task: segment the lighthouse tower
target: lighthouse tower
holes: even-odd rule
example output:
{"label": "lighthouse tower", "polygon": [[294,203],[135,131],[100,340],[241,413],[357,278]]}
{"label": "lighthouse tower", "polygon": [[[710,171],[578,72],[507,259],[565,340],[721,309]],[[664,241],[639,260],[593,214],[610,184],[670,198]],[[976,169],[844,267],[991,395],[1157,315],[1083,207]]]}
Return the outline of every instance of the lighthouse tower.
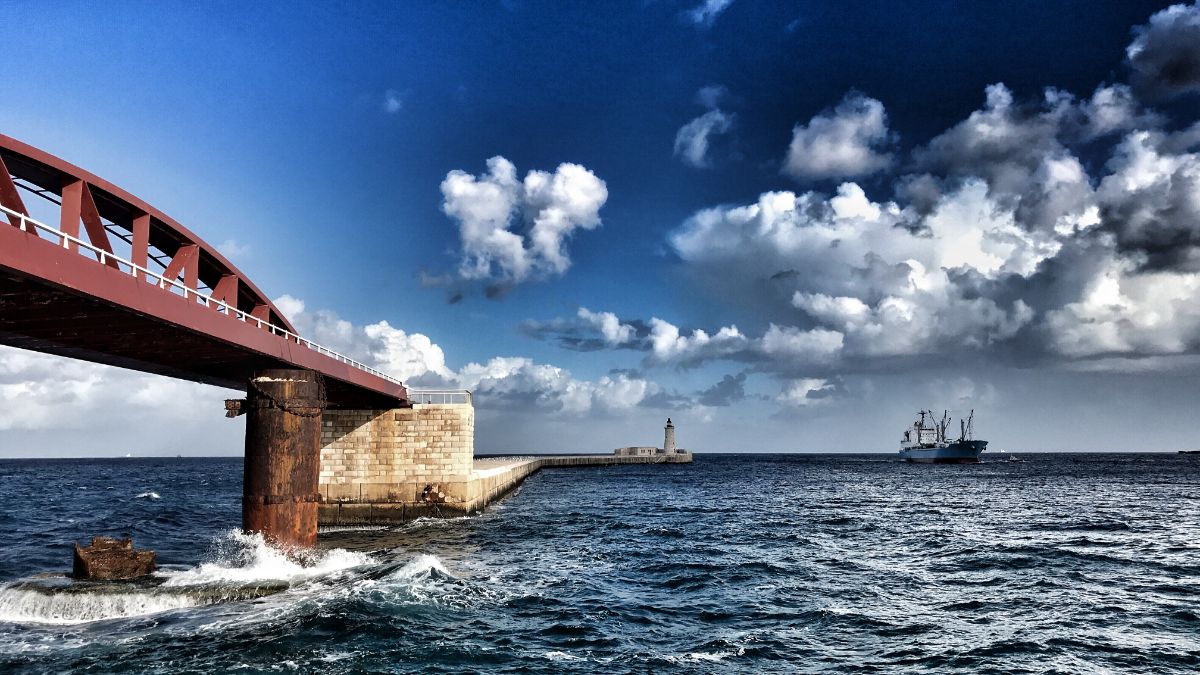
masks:
{"label": "lighthouse tower", "polygon": [[668,418],[665,428],[665,433],[663,451],[666,454],[672,454],[676,453],[675,428],[670,418]]}

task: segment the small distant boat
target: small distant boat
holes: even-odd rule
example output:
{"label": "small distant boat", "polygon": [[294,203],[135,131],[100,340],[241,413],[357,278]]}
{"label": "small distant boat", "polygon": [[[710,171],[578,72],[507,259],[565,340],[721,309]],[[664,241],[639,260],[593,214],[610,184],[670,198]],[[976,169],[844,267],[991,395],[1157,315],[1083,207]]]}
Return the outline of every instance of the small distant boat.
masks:
{"label": "small distant boat", "polygon": [[935,421],[932,411],[921,410],[917,421],[905,431],[901,442],[900,457],[908,462],[921,463],[978,463],[980,455],[987,446],[987,441],[973,439],[973,409],[966,420],[960,420],[960,435],[958,439],[948,441],[947,434],[950,418],[946,410],[940,421]]}
{"label": "small distant boat", "polygon": [[1181,450],[1177,452],[1179,453],[1177,454],[1200,454],[1200,450]]}

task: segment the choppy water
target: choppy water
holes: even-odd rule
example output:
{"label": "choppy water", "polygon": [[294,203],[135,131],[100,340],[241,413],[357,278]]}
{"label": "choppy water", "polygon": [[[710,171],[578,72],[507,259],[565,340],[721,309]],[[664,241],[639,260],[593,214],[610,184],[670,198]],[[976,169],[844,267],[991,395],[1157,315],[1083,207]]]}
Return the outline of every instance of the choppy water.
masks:
{"label": "choppy water", "polygon": [[[0,461],[0,525],[0,672],[724,672],[891,671],[1191,673],[1200,663],[1200,455],[1027,455],[1027,462],[953,466],[909,466],[883,456],[701,456],[691,465],[546,470],[484,515],[460,520],[424,520],[393,529],[324,532],[323,550],[305,567],[230,529],[239,519],[241,459]],[[157,549],[164,571],[152,586],[102,586],[83,592],[62,580],[37,575],[69,569],[71,542],[97,534],[133,534],[136,544]]]}

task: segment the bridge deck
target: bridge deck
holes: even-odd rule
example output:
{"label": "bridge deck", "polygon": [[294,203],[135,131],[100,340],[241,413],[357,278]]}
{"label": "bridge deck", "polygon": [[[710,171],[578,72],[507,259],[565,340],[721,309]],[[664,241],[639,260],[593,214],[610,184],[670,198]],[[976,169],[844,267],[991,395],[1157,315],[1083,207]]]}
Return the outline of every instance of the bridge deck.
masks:
{"label": "bridge deck", "polygon": [[19,228],[0,223],[0,343],[33,350],[242,390],[253,371],[270,368],[308,368],[324,374],[331,408],[389,408],[408,398],[404,387],[321,353],[286,336],[276,334],[199,303],[194,295],[189,300],[119,269],[107,266]]}

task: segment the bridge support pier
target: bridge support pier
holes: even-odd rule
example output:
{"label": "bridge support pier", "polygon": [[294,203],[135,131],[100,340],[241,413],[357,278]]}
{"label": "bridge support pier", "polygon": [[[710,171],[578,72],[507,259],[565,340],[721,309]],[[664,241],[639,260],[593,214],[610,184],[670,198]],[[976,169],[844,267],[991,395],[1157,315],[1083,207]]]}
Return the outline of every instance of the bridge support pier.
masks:
{"label": "bridge support pier", "polygon": [[242,519],[245,532],[261,532],[268,541],[286,547],[311,547],[316,543],[319,494],[318,489],[322,415],[326,403],[321,375],[309,370],[275,369],[257,372],[250,380],[245,404],[247,417],[244,466]]}

